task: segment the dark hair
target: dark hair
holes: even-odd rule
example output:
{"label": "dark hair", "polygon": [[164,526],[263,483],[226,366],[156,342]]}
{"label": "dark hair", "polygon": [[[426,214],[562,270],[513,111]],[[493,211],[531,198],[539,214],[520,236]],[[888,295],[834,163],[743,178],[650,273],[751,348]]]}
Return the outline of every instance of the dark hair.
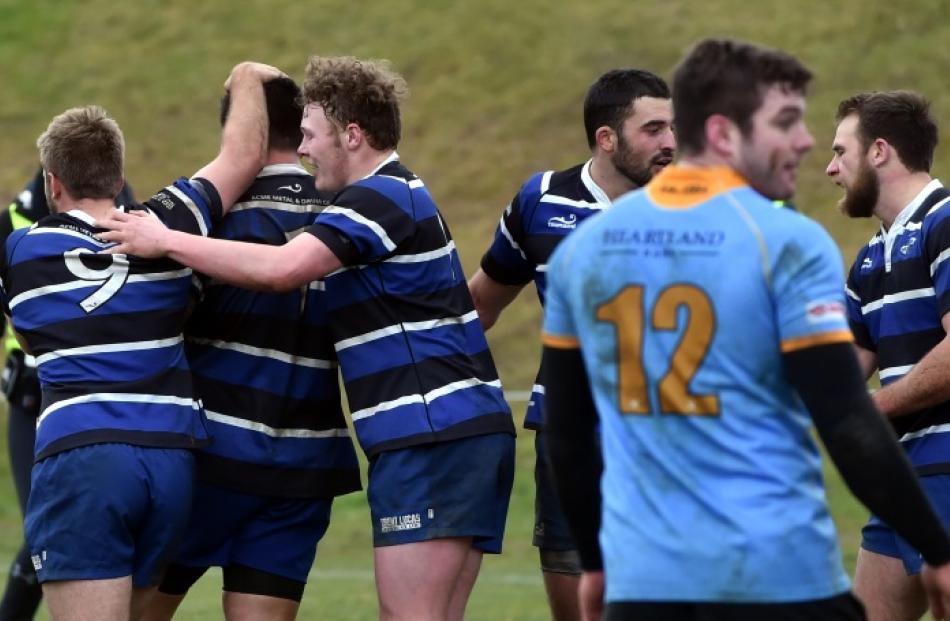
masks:
{"label": "dark hair", "polygon": [[873,141],[879,138],[886,141],[895,148],[899,159],[908,170],[914,172],[930,172],[934,151],[938,142],[938,128],[929,110],[930,104],[922,95],[911,91],[894,91],[878,92],[873,91],[859,93],[840,102],[836,117],[837,123],[854,113],[858,116],[858,134],[863,148],[866,152]]}
{"label": "dark hair", "polygon": [[342,128],[351,123],[355,123],[363,130],[370,146],[378,150],[395,148],[399,142],[401,131],[399,101],[408,94],[408,88],[404,79],[390,69],[387,60],[362,60],[351,56],[333,57],[312,56],[307,64],[304,94],[307,104],[316,104],[323,108],[327,118]]}
{"label": "dark hair", "polygon": [[46,130],[37,140],[40,161],[45,171],[57,176],[74,199],[114,199],[123,186],[124,138],[118,125],[101,106],[94,105],[77,108],[72,108],[54,117]]}
{"label": "dark hair", "polygon": [[670,89],[662,78],[650,72],[637,69],[615,69],[603,74],[589,89],[584,100],[584,123],[589,145],[592,149],[596,141],[595,135],[598,128],[606,126],[619,133],[623,122],[633,111],[634,100],[643,97],[670,99]]}
{"label": "dark hair", "polygon": [[769,86],[778,85],[790,90],[804,93],[813,74],[798,60],[785,52],[730,39],[706,39],[696,44],[673,72],[673,106],[678,148],[685,153],[699,153],[706,147],[705,122],[711,115],[720,114],[735,122],[745,137],[752,131],[751,118],[762,103],[765,92]]}
{"label": "dark hair", "polygon": [[[268,134],[268,148],[279,150],[295,150],[302,140],[302,133],[300,127],[303,110],[301,90],[297,84],[289,77],[280,77],[264,83],[263,87],[265,97],[269,123]],[[230,110],[230,93],[226,92],[221,101],[220,112],[220,120],[222,127],[225,123]]]}

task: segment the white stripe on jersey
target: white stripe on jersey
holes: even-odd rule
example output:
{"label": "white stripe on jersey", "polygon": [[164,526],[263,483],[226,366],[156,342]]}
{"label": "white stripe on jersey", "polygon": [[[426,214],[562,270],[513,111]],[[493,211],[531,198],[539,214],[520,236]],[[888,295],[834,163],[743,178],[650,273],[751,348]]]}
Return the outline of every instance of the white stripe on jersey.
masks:
{"label": "white stripe on jersey", "polygon": [[140,403],[164,405],[177,405],[191,408],[195,411],[199,409],[198,403],[192,399],[163,395],[131,393],[93,393],[59,401],[47,407],[37,420],[37,429],[49,415],[59,410],[70,406],[88,403],[105,402]]}
{"label": "white stripe on jersey", "polygon": [[175,346],[183,343],[183,339],[180,335],[175,337],[155,340],[114,343],[98,345],[85,346],[65,349],[55,350],[36,358],[37,366],[41,365],[51,360],[65,357],[100,354],[127,351],[138,351]]}
{"label": "white stripe on jersey", "polygon": [[298,214],[303,213],[318,213],[323,209],[323,205],[319,202],[300,204],[278,201],[245,201],[234,204],[229,213],[254,209],[262,209],[292,213]]}
{"label": "white stripe on jersey", "polygon": [[504,217],[502,217],[499,222],[499,229],[502,234],[507,240],[513,249],[519,252],[519,253],[523,259],[527,260],[526,254],[520,246],[514,239],[506,227]]}
{"label": "white stripe on jersey", "polygon": [[391,401],[382,402],[372,407],[352,412],[351,416],[354,421],[364,419],[375,415],[381,412],[388,411],[406,405],[417,403],[423,403],[428,404],[441,397],[466,389],[479,386],[489,386],[501,389],[501,380],[496,380],[489,382],[474,378],[456,381],[430,391],[424,395],[415,394],[407,395]]}
{"label": "white stripe on jersey", "polygon": [[536,265],[535,270],[538,272],[545,273],[547,270],[547,264],[540,264]]}
{"label": "white stripe on jersey", "polygon": [[888,294],[877,300],[871,302],[861,307],[862,313],[865,315],[880,309],[886,304],[892,304],[910,300],[935,296],[935,290],[931,287],[912,290],[910,290],[895,294]]}
{"label": "white stripe on jersey", "polygon": [[63,228],[35,227],[28,230],[26,234],[28,236],[50,234],[57,234],[77,238],[102,248],[106,248],[116,245],[115,242],[107,242],[97,239],[90,234],[79,231]]}
{"label": "white stripe on jersey", "polygon": [[936,212],[950,201],[950,197],[947,197],[932,207],[927,213],[925,217],[930,215]]}
{"label": "white stripe on jersey", "polygon": [[312,181],[312,177],[308,171],[302,166],[298,164],[273,164],[265,166],[258,174],[257,178],[282,175],[308,177]]}
{"label": "white stripe on jersey", "polygon": [[550,186],[550,182],[553,175],[555,171],[550,170],[543,173],[540,183],[539,191],[542,195],[547,192]]}
{"label": "white stripe on jersey", "polygon": [[438,249],[422,253],[402,255],[396,255],[385,260],[384,263],[420,263],[440,258],[451,254],[456,248],[454,241],[449,241],[446,245]]}
{"label": "white stripe on jersey", "polygon": [[200,232],[202,236],[208,236],[208,224],[203,217],[199,208],[190,197],[173,185],[169,185],[164,189],[168,191],[185,204],[185,205],[193,215],[199,227]]}
{"label": "white stripe on jersey", "polygon": [[257,357],[265,358],[289,364],[305,367],[321,369],[332,369],[337,366],[337,362],[299,356],[295,356],[279,350],[260,348],[240,343],[190,337],[186,338],[189,342]]}
{"label": "white stripe on jersey", "polygon": [[879,379],[882,380],[905,375],[915,365],[903,365],[905,366],[890,367],[879,370]]}
{"label": "white stripe on jersey", "polygon": [[[49,294],[79,289],[101,287],[105,281],[105,279],[95,281],[79,280],[36,288],[24,292],[11,299],[9,305],[11,310],[20,303]],[[152,282],[186,277],[190,278],[192,273],[190,268],[174,271],[132,275],[127,279],[126,284],[144,282]],[[112,255],[116,257],[125,255]]]}
{"label": "white stripe on jersey", "polygon": [[938,256],[930,265],[930,274],[932,278],[939,267],[950,255],[950,248],[949,248],[942,251]]}
{"label": "white stripe on jersey", "polygon": [[846,295],[855,301],[860,303],[860,297],[849,288],[845,286],[845,291]]}
{"label": "white stripe on jersey", "polygon": [[420,188],[425,187],[423,181],[419,178],[408,180],[401,177],[386,175],[377,174],[376,176],[400,182],[406,185],[411,189],[416,189]]}
{"label": "white stripe on jersey", "polygon": [[322,213],[327,214],[337,214],[347,218],[370,229],[379,239],[383,244],[387,251],[391,251],[395,249],[396,245],[388,236],[383,228],[376,222],[367,218],[353,210],[348,208],[338,207],[340,206],[327,206]]}
{"label": "white stripe on jersey", "polygon": [[258,432],[273,438],[349,438],[349,433],[347,428],[320,430],[285,428],[274,428],[259,422],[251,421],[208,410],[206,410],[206,415],[209,420],[222,424]]}
{"label": "white stripe on jersey", "polygon": [[363,334],[338,341],[335,345],[336,352],[349,348],[403,332],[420,331],[451,325],[461,325],[478,319],[477,311],[473,310],[460,317],[452,317],[414,322],[405,322],[384,327]]}
{"label": "white stripe on jersey", "polygon": [[916,439],[930,434],[950,432],[950,423],[946,423],[944,424],[936,425],[923,429],[905,434],[900,438],[900,442],[903,442]]}
{"label": "white stripe on jersey", "polygon": [[609,206],[598,202],[590,202],[581,200],[577,200],[551,194],[544,194],[538,202],[543,203],[556,204],[597,211],[601,211]]}

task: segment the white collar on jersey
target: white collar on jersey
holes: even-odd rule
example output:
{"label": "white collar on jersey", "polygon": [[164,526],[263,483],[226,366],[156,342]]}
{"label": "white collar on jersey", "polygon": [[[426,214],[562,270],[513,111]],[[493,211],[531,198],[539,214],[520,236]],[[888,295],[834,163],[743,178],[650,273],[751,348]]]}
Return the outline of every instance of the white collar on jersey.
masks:
{"label": "white collar on jersey", "polygon": [[82,221],[91,226],[95,226],[95,218],[89,214],[81,210],[77,209],[73,209],[63,213],[74,218]]}
{"label": "white collar on jersey", "polygon": [[394,149],[387,158],[382,161],[375,169],[368,174],[365,178],[375,175],[384,167],[391,162],[398,161],[399,157],[398,153]]}
{"label": "white collar on jersey", "polygon": [[582,181],[594,198],[602,207],[606,207],[610,205],[611,201],[603,190],[593,179],[590,173],[590,169],[592,164],[592,159],[589,159],[584,165],[581,172]]}
{"label": "white collar on jersey", "polygon": [[890,230],[902,230],[909,219],[932,192],[944,186],[938,179],[932,179],[898,215],[895,219],[893,224]]}
{"label": "white collar on jersey", "polygon": [[262,177],[284,175],[309,175],[309,172],[301,164],[284,163],[282,164],[273,164],[263,167],[257,176]]}

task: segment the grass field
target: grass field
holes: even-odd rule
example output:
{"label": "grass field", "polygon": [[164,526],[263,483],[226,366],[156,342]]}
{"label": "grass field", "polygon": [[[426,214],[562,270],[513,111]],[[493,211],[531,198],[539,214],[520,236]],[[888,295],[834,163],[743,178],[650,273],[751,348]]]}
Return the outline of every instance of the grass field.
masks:
{"label": "grass field", "polygon": [[[446,215],[467,269],[473,271],[502,209],[522,181],[534,170],[567,166],[587,158],[579,111],[584,91],[598,74],[616,66],[641,66],[667,76],[691,43],[702,36],[736,36],[787,49],[803,58],[817,75],[807,117],[818,144],[801,172],[796,205],[829,228],[848,260],[875,227],[873,221],[847,221],[833,209],[839,193],[825,178],[836,102],[859,89],[915,88],[932,97],[938,122],[950,129],[950,98],[944,97],[944,78],[950,71],[950,29],[946,0],[894,0],[890,2],[801,0],[637,1],[552,2],[541,0],[390,0],[383,2],[248,0],[237,4],[226,0],[136,0],[122,4],[100,0],[0,0],[0,63],[5,94],[0,99],[0,200],[14,196],[36,168],[34,141],[53,115],[71,106],[98,102],[108,108],[127,132],[127,176],[140,195],[150,193],[177,176],[193,172],[215,152],[218,143],[217,106],[221,84],[233,64],[248,57],[269,62],[300,78],[309,53],[387,57],[408,79],[412,94],[404,109],[403,160],[426,181]],[[374,619],[369,520],[364,496],[355,494],[338,501],[332,526],[319,552],[301,619]],[[470,619],[545,619],[546,611],[534,550],[530,547],[532,490],[530,433],[519,438],[519,463],[504,555],[488,559],[470,605]],[[503,380],[510,390],[528,388],[536,371],[539,313],[533,292],[521,295],[489,337]],[[848,566],[852,567],[864,513],[830,473],[829,494]],[[5,568],[19,542],[19,516],[7,474],[5,424],[0,459],[0,567]],[[219,578],[207,576],[188,600],[180,619],[217,618]],[[950,182],[950,158],[938,147],[935,173]]]}

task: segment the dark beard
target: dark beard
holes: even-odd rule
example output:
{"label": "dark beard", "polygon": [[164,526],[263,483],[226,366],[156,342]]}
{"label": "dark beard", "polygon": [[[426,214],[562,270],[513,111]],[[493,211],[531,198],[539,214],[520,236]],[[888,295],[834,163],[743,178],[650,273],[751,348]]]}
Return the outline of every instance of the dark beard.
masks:
{"label": "dark beard", "polygon": [[667,158],[672,158],[673,154],[671,150],[665,149],[655,154],[647,161],[638,160],[635,153],[621,133],[617,133],[618,141],[617,150],[611,155],[611,162],[615,169],[637,187],[644,187],[653,177],[652,167],[657,164],[656,160]]}
{"label": "dark beard", "polygon": [[872,216],[878,201],[880,192],[880,184],[876,171],[863,161],[851,189],[847,191],[839,203],[839,208],[843,213],[852,218],[867,218]]}

